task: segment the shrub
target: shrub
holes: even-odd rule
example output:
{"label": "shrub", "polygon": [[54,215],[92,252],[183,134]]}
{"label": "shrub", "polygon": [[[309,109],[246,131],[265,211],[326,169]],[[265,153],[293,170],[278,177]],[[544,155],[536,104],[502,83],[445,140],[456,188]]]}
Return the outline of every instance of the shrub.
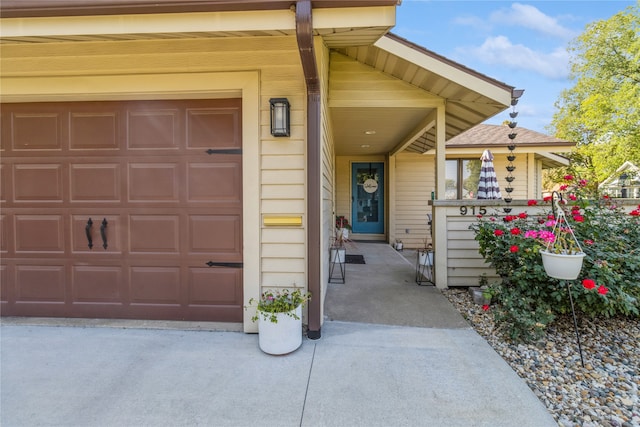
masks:
{"label": "shrub", "polygon": [[[547,325],[553,321],[556,315],[568,313],[571,309],[566,283],[547,276],[542,265],[540,250],[545,248],[545,239],[552,228],[554,219],[549,198],[543,202],[550,205],[544,213],[530,216],[527,212],[516,215],[481,217],[471,227],[479,244],[479,252],[502,279],[495,296],[498,304],[493,310],[497,322],[513,341],[532,341],[543,336]],[[570,281],[570,291],[577,309],[586,316],[621,316],[640,317],[640,206],[629,215],[615,205],[606,197],[590,201],[583,193],[587,183],[583,181],[574,182],[573,177],[566,176],[567,183],[562,188],[566,195],[566,202],[563,206],[567,220],[586,255],[578,281]],[[530,201],[529,205],[536,205],[537,201]]]}

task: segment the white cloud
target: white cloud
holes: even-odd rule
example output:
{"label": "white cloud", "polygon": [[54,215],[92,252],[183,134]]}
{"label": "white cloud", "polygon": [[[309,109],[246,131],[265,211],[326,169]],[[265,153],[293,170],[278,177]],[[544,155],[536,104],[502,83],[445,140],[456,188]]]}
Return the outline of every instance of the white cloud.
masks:
{"label": "white cloud", "polygon": [[476,16],[472,16],[466,15],[468,16],[459,16],[453,19],[453,23],[455,24],[473,28],[484,32],[488,32],[492,30],[492,25],[486,20]]}
{"label": "white cloud", "polygon": [[471,55],[483,62],[488,64],[500,66],[505,66],[512,69],[521,70],[528,70],[552,79],[562,79],[568,77],[569,65],[569,55],[564,48],[557,48],[553,51],[549,53],[539,52],[521,44],[512,44],[510,40],[504,36],[488,37],[481,46],[473,48],[463,48],[458,51],[464,54]]}
{"label": "white cloud", "polygon": [[491,14],[491,21],[497,24],[512,26],[518,26],[530,29],[546,35],[568,40],[577,36],[576,32],[561,25],[557,19],[544,14],[540,10],[533,6],[519,3],[514,3],[509,10],[502,9]]}

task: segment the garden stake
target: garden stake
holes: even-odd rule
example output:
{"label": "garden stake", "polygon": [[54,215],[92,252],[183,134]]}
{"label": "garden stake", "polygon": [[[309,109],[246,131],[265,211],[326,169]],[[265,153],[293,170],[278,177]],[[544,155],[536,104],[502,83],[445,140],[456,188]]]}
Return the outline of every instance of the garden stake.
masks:
{"label": "garden stake", "polygon": [[577,342],[579,350],[582,367],[584,367],[585,366],[581,347],[581,343],[576,317],[573,300],[570,288],[570,283],[563,280],[566,283],[571,305],[572,313],[573,317],[574,327],[576,334]]}

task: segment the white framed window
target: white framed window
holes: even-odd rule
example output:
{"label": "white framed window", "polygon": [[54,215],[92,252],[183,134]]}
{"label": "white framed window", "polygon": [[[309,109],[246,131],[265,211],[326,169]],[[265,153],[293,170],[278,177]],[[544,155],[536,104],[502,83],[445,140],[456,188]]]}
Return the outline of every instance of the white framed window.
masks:
{"label": "white framed window", "polygon": [[481,159],[468,159],[461,158],[457,159],[446,159],[446,170],[445,174],[446,184],[445,198],[450,200],[463,199],[475,199],[477,196],[477,192],[480,174],[481,164]]}

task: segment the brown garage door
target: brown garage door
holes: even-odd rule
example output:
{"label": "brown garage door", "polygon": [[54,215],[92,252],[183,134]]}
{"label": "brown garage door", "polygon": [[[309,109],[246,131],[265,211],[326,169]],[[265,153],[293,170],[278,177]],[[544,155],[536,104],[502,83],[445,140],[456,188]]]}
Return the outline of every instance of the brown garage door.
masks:
{"label": "brown garage door", "polygon": [[199,320],[242,322],[242,172],[241,99],[216,100],[2,104],[1,231],[1,286],[2,316],[32,316]]}

